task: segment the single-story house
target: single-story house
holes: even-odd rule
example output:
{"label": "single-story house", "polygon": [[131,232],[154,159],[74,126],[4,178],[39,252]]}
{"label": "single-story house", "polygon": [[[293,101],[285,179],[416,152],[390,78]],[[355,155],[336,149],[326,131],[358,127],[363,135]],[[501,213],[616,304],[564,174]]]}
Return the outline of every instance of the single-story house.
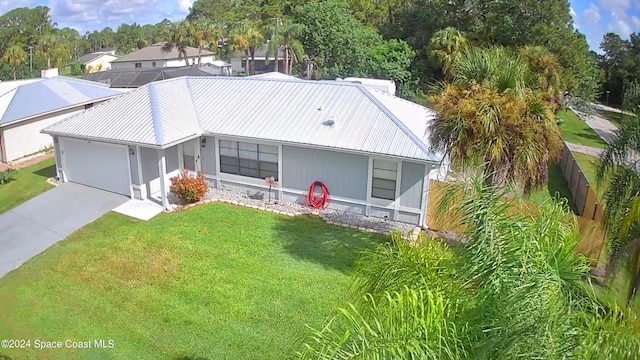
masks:
{"label": "single-story house", "polygon": [[[263,46],[256,49],[254,54],[255,66],[255,73],[273,72],[275,69],[275,56],[274,52],[268,52],[268,43]],[[229,60],[229,62],[232,66],[233,71],[246,73],[245,66],[245,52],[235,52]],[[281,72],[284,68],[284,51],[280,48],[278,55],[278,67]],[[251,63],[251,56],[249,56],[249,60]]]}
{"label": "single-story house", "polygon": [[198,68],[203,71],[215,76],[232,76],[232,64],[219,60],[215,60],[210,63],[204,63],[200,66]]}
{"label": "single-story house", "polygon": [[46,128],[42,132],[54,136],[56,162],[59,178],[118,193],[137,199],[153,199],[168,207],[170,179],[184,169],[205,174],[210,187],[243,191],[252,196],[266,196],[267,186],[264,179],[273,176],[278,183],[274,190],[277,199],[302,203],[311,184],[319,180],[326,185],[331,195],[330,207],[377,217],[382,217],[419,225],[424,225],[429,179],[447,171],[443,156],[430,150],[428,139],[428,123],[437,116],[432,110],[406,100],[350,82],[226,77],[185,77],[151,83]]}
{"label": "single-story house", "polygon": [[18,80],[15,87],[11,87],[11,81],[3,82],[0,90],[5,90],[0,96],[0,161],[8,163],[29,155],[37,153],[53,145],[52,137],[41,134],[40,130],[65,118],[79,113],[96,104],[121,94],[120,91],[109,89],[102,84],[57,75],[57,69],[51,69],[43,73],[43,77],[38,79]]}
{"label": "single-story house", "polygon": [[77,59],[74,63],[80,63],[81,73],[92,73],[98,71],[105,71],[111,69],[111,62],[119,58],[119,57],[115,55],[110,52],[95,52],[88,54],[84,55]]}
{"label": "single-story house", "polygon": [[107,84],[110,88],[131,89],[141,87],[151,82],[186,76],[212,76],[209,72],[203,70],[205,65],[200,67],[196,66],[187,66],[172,68],[126,69],[103,71],[85,75],[82,79]]}
{"label": "single-story house", "polygon": [[[192,47],[186,47],[187,65],[177,48],[173,47],[171,51],[166,51],[162,48],[167,42],[160,42],[122,56],[118,59],[111,62],[111,69],[117,70],[128,69],[144,69],[153,68],[176,67],[180,67],[197,64],[198,60],[199,49]],[[201,55],[202,64],[211,63],[215,60],[215,53],[207,50],[202,50]]]}

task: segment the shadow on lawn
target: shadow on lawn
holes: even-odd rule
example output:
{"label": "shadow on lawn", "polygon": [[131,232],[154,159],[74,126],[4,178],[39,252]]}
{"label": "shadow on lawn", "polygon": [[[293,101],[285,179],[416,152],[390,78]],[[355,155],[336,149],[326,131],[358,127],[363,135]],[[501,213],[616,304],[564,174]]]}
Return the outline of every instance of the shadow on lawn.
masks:
{"label": "shadow on lawn", "polygon": [[320,219],[314,216],[300,216],[295,218],[289,217],[282,217],[275,227],[276,235],[284,244],[284,248],[294,257],[315,262],[325,267],[335,269],[347,274],[352,271],[356,261],[363,250],[372,249],[385,241],[385,237],[377,234],[372,234],[336,226],[327,225]]}
{"label": "shadow on lawn", "polygon": [[55,164],[35,171],[34,170],[33,174],[46,178],[50,178],[54,176],[55,176],[56,170]]}
{"label": "shadow on lawn", "polygon": [[549,176],[548,177],[547,188],[551,197],[555,198],[558,196],[562,199],[566,199],[570,207],[574,213],[577,213],[577,209],[576,209],[573,201],[573,197],[568,187],[568,184],[563,175],[559,164],[555,163],[556,164],[549,164],[548,171]]}

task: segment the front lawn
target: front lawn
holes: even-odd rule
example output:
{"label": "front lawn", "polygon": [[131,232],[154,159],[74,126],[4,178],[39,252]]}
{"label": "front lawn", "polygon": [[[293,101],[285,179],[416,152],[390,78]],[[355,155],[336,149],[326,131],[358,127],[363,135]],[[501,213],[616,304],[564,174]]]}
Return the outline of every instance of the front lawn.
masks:
{"label": "front lawn", "polygon": [[114,340],[113,349],[42,350],[0,350],[13,359],[284,359],[297,349],[297,342],[306,330],[305,323],[318,328],[348,296],[349,276],[355,261],[362,249],[374,247],[383,237],[325,224],[316,217],[292,218],[225,204],[211,204],[180,212],[160,215],[148,222],[135,221],[115,213],[109,213],[2,278],[0,284],[0,339],[23,339],[92,341],[96,339]]}
{"label": "front lawn", "polygon": [[563,109],[558,112],[557,117],[562,121],[559,126],[562,136],[564,140],[572,143],[599,148],[606,148],[607,144],[600,137],[587,123],[582,120],[572,111],[568,109]]}
{"label": "front lawn", "polygon": [[0,186],[0,214],[50,189],[52,186],[45,181],[49,178],[55,176],[55,160],[51,158],[25,168],[12,172],[14,180],[6,184]]}

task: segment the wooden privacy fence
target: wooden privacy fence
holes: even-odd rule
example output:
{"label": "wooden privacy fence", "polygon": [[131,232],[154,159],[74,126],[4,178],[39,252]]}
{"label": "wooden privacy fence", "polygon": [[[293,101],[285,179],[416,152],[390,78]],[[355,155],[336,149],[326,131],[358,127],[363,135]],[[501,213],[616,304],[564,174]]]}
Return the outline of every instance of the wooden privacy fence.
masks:
{"label": "wooden privacy fence", "polygon": [[593,187],[590,184],[583,171],[571,152],[565,144],[561,154],[559,165],[562,171],[562,173],[568,184],[569,189],[573,197],[573,203],[579,215],[592,220],[601,221],[604,219],[604,210]]}
{"label": "wooden privacy fence", "polygon": [[[440,204],[448,189],[451,184],[443,182],[431,180],[429,190],[426,219],[427,225],[431,230],[438,231],[449,231],[459,234],[465,232],[465,226],[459,217],[459,213],[456,211],[460,206],[460,199],[452,198],[449,203],[449,208],[442,212],[439,211]],[[580,241],[577,247],[576,252],[584,255],[591,260],[591,266],[597,266],[605,239],[605,234],[604,229],[600,221],[596,221],[582,216],[577,216],[577,220],[580,236]],[[539,206],[533,203],[524,201],[516,203],[514,207],[510,208],[507,213],[511,215],[518,213],[535,216],[541,212]]]}

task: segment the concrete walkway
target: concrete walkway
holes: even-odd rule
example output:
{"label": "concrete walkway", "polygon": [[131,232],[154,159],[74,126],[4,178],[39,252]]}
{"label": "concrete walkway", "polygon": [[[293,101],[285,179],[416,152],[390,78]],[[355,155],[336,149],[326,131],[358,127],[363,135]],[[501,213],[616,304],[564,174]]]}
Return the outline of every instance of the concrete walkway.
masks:
{"label": "concrete walkway", "polygon": [[604,150],[599,148],[582,145],[569,142],[565,142],[568,148],[571,152],[576,152],[596,157],[599,157]]}
{"label": "concrete walkway", "polygon": [[42,194],[0,215],[0,277],[19,266],[82,227],[129,200],[125,196],[77,184],[73,183],[65,183]]}
{"label": "concrete walkway", "polygon": [[608,144],[612,143],[615,139],[618,129],[613,123],[606,119],[596,112],[592,114],[588,114],[572,109],[579,117],[583,120]]}

